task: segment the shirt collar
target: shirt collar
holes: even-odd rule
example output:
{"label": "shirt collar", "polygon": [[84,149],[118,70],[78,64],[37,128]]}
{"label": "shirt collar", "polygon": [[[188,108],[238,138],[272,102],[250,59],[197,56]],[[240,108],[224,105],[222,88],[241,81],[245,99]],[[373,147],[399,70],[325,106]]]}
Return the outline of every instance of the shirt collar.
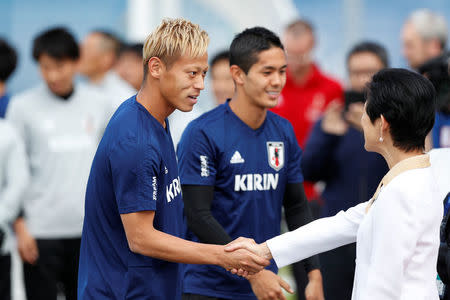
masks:
{"label": "shirt collar", "polygon": [[386,186],[396,177],[402,173],[409,170],[417,169],[426,168],[431,166],[429,154],[422,154],[424,155],[419,155],[408,158],[403,160],[399,162],[393,167],[390,170],[383,178],[380,183],[375,193],[371,199],[366,209],[366,213],[377,198],[382,188]]}

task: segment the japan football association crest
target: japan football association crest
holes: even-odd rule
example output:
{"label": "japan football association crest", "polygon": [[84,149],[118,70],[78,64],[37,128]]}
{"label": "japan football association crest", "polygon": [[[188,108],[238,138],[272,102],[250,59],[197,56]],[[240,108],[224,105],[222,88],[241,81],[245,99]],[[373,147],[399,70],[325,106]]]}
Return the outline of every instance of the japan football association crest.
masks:
{"label": "japan football association crest", "polygon": [[284,157],[285,159],[284,150],[284,143],[282,142],[267,142],[267,146],[268,160],[269,166],[275,170],[278,171],[284,166]]}

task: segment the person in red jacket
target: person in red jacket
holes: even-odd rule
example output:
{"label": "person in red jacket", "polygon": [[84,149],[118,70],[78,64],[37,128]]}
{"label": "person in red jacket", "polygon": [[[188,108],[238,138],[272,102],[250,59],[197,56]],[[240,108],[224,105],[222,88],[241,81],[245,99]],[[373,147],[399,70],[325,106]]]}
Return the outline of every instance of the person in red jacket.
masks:
{"label": "person in red jacket", "polygon": [[[312,58],[312,53],[315,45],[314,28],[310,23],[304,20],[296,20],[287,26],[283,35],[283,41],[287,56],[287,79],[277,106],[272,111],[289,120],[293,126],[296,135],[297,141],[303,150],[308,136],[313,126],[322,115],[330,102],[341,99],[342,102],[343,92],[343,88],[337,81],[323,74]],[[294,264],[294,273],[297,285],[299,290],[307,284],[307,279],[302,267]],[[307,198],[310,200],[318,198],[318,193],[315,191],[313,183],[305,181],[304,185]],[[315,209],[312,206],[312,212],[314,216]]]}

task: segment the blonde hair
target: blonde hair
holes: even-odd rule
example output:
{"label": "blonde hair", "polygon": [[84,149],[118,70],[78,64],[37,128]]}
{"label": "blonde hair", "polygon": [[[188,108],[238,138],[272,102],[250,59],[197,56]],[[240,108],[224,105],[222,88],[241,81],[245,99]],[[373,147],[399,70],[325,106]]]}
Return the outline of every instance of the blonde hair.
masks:
{"label": "blonde hair", "polygon": [[202,30],[200,26],[182,18],[178,18],[174,19],[164,19],[162,22],[147,38],[144,45],[143,50],[144,74],[146,74],[148,61],[153,57],[157,57],[163,61],[168,67],[178,58],[184,55],[188,55],[192,57],[198,57],[207,53],[207,49],[209,42],[209,37],[206,31]]}

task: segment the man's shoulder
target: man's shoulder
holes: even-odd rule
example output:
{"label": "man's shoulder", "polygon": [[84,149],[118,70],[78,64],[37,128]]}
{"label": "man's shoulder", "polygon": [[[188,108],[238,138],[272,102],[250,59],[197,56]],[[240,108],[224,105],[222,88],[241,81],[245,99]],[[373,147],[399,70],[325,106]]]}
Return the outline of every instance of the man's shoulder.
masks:
{"label": "man's shoulder", "polygon": [[8,121],[4,119],[0,118],[0,135],[4,141],[9,141],[14,140],[18,138],[18,134],[14,126]]}
{"label": "man's shoulder", "polygon": [[271,125],[272,126],[276,126],[280,128],[284,133],[289,134],[292,132],[293,135],[294,133],[293,127],[290,121],[276,113],[271,111],[267,111],[267,119]]}
{"label": "man's shoulder", "polygon": [[45,98],[46,94],[46,90],[44,86],[41,84],[21,92],[11,97],[10,101],[10,105],[18,106],[27,105],[33,105],[33,104],[41,101]]}
{"label": "man's shoulder", "polygon": [[187,130],[192,131],[200,131],[209,134],[215,132],[218,134],[217,132],[224,117],[225,109],[223,105],[219,105],[219,106],[209,111],[204,113],[200,116],[189,123]]}
{"label": "man's shoulder", "polygon": [[314,65],[315,71],[315,75],[316,81],[321,83],[321,84],[330,88],[339,89],[337,90],[342,90],[342,86],[340,82],[335,78],[329,75],[324,72],[316,65]]}

